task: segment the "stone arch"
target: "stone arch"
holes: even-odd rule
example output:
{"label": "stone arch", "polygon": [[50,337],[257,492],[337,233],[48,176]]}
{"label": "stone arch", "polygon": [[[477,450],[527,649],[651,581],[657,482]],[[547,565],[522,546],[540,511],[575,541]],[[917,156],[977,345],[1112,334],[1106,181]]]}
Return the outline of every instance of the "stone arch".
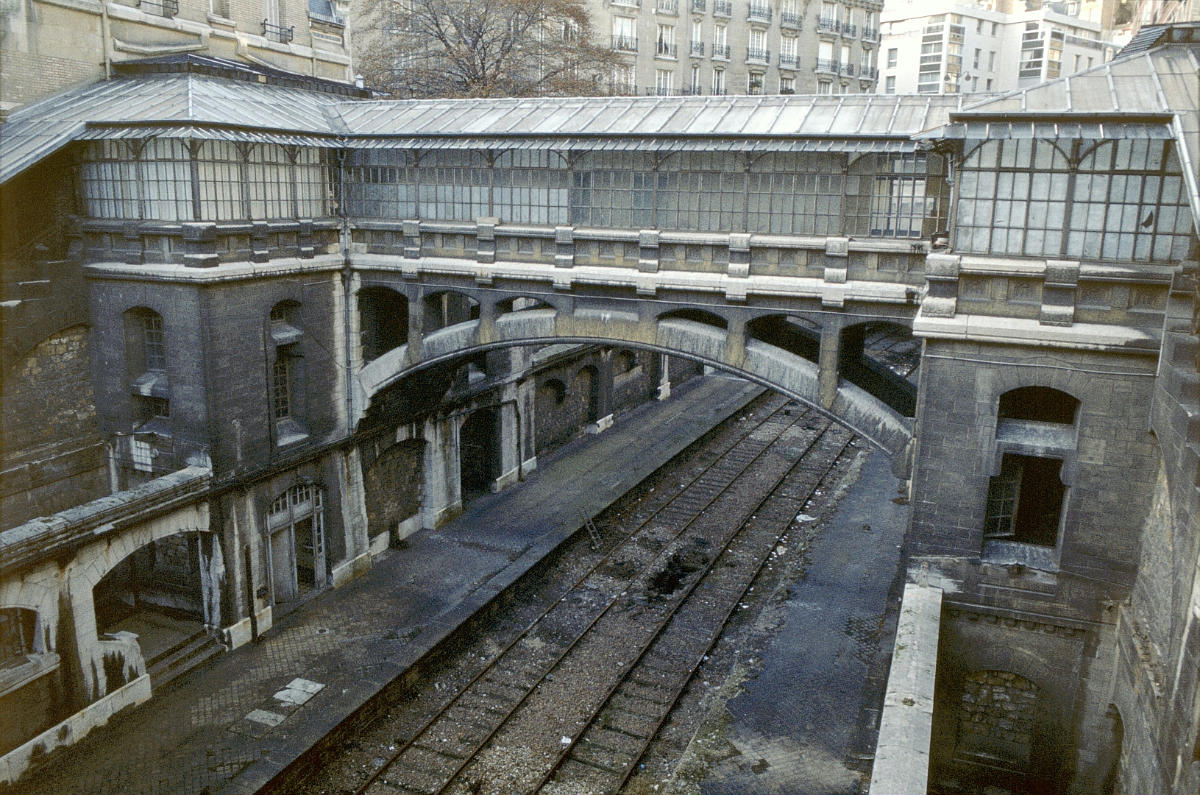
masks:
{"label": "stone arch", "polygon": [[597,367],[589,364],[579,368],[573,376],[571,385],[569,389],[570,393],[580,396],[583,414],[582,418],[585,423],[590,424],[596,423],[600,418],[600,373]]}
{"label": "stone arch", "polygon": [[1069,393],[1051,387],[1037,386],[1026,386],[1010,390],[1001,394],[998,399],[997,417],[1000,421],[1006,419],[1043,422],[1069,425],[1074,424],[1081,401]]}
{"label": "stone arch", "polygon": [[541,297],[531,296],[512,296],[495,302],[496,314],[501,315],[540,310],[552,310],[556,311],[556,307]]}
{"label": "stone arch", "polygon": [[449,328],[479,318],[480,314],[480,302],[468,293],[455,290],[442,289],[425,294],[422,300],[423,308],[423,332],[429,333]]}
{"label": "stone arch", "polygon": [[387,446],[363,443],[361,463],[363,473],[368,537],[375,537],[382,532],[395,533],[397,538],[404,536],[418,525],[424,481],[424,455],[427,442],[419,437],[396,442]]}
{"label": "stone arch", "polygon": [[746,332],[748,337],[774,346],[815,363],[819,360],[821,329],[817,324],[807,318],[786,314],[769,314],[756,317],[747,323]]}
{"label": "stone arch", "polygon": [[368,362],[406,343],[408,335],[408,301],[404,295],[389,287],[377,285],[369,285],[361,288],[358,293],[358,304],[361,354],[363,362]]}
{"label": "stone arch", "polygon": [[660,323],[665,320],[678,319],[702,324],[723,330],[728,330],[728,320],[719,314],[698,308],[683,308],[664,312],[658,315],[657,319]]}
{"label": "stone arch", "polygon": [[969,671],[962,679],[956,718],[955,756],[964,760],[1002,766],[1018,771],[1027,771],[1033,760],[1034,743],[1038,717],[1040,689],[1032,680],[1011,671],[989,669]]}
{"label": "stone arch", "polygon": [[[841,328],[837,368],[839,377],[864,389],[906,417],[915,417],[917,386],[912,376],[917,370],[912,364],[914,357],[919,367],[920,339],[912,337],[911,326],[891,320],[873,320],[845,326]],[[918,354],[912,356],[914,347]]]}

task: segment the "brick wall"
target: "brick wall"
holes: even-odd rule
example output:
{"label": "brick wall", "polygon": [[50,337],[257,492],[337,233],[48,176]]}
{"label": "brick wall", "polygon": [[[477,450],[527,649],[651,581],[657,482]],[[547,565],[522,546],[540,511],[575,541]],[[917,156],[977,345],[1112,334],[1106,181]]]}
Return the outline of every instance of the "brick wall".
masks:
{"label": "brick wall", "polygon": [[108,473],[104,446],[97,427],[94,398],[90,376],[88,328],[78,324],[51,336],[31,350],[3,380],[3,439],[0,450],[0,527],[11,527],[33,517],[50,514],[108,493]]}

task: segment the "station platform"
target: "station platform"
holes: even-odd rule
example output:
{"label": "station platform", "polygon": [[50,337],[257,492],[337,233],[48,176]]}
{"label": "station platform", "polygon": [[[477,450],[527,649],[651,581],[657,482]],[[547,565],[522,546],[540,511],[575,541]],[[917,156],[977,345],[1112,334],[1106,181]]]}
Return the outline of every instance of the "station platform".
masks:
{"label": "station platform", "polygon": [[667,401],[646,404],[623,415],[605,433],[576,440],[544,459],[520,486],[472,500],[460,517],[436,529],[420,531],[380,557],[367,573],[343,587],[317,594],[279,620],[266,635],[174,680],[146,703],[124,711],[74,745],[58,750],[11,788],[16,793],[255,793],[383,689],[395,685],[428,653],[580,528],[646,477],[762,392],[759,386],[720,376],[707,376],[677,387]]}

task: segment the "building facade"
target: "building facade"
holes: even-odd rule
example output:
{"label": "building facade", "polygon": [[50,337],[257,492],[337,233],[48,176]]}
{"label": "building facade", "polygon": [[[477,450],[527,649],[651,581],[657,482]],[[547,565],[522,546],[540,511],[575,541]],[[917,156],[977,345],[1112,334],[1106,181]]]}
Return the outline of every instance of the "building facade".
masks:
{"label": "building facade", "polygon": [[73,86],[113,75],[113,65],[130,60],[186,53],[197,53],[334,81],[351,81],[350,52],[341,5],[330,0],[101,0],[64,1],[36,0],[0,4],[3,46],[0,50],[0,111],[6,111]]}
{"label": "building facade", "polygon": [[1111,59],[1119,47],[1109,41],[1100,23],[1069,15],[1049,5],[1032,10],[1005,12],[981,5],[955,5],[944,13],[930,14],[925,6],[912,2],[889,5],[882,15],[879,92],[886,93],[990,93],[1012,91],[1102,65]]}
{"label": "building facade", "polygon": [[[30,436],[22,475],[33,487],[71,450],[52,443],[90,433],[100,440],[110,494],[50,515],[21,487],[7,493],[30,511],[0,535],[0,610],[7,661],[0,698],[30,709],[6,710],[10,760],[71,716],[152,696],[140,642],[111,621],[131,602],[186,612],[213,643],[245,644],[305,595],[349,581],[393,541],[452,516],[466,494],[513,484],[562,433],[603,430],[625,392],[662,394],[677,369],[663,354],[730,369],[828,413],[888,453],[914,507],[905,546],[911,574],[943,588],[930,749],[936,790],[1193,792],[1200,784],[1200,537],[1197,244],[1200,225],[1200,38],[1195,28],[1168,29],[1135,52],[1084,72],[969,106],[953,96],[364,101],[349,87],[189,57],[121,66],[120,77],[11,114],[0,143],[5,250],[4,433]],[[896,377],[863,346],[873,328],[921,340],[918,384]],[[76,383],[71,405],[35,399],[44,383]],[[584,343],[603,346],[578,358],[554,346]],[[49,423],[35,439],[27,410]]]}
{"label": "building facade", "polygon": [[880,2],[825,2],[793,0],[593,0],[589,5],[596,34],[611,34],[611,45],[617,60],[613,76],[614,93],[668,95],[872,93],[877,78]]}

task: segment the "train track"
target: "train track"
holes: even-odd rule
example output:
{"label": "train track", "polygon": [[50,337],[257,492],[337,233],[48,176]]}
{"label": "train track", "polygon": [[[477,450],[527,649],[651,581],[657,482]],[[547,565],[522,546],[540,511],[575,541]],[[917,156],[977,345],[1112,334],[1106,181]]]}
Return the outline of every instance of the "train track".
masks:
{"label": "train track", "polygon": [[766,417],[741,432],[729,435],[690,479],[646,504],[637,526],[608,552],[596,556],[560,597],[532,619],[402,740],[353,790],[358,793],[616,792],[628,782],[678,700],[795,518],[850,443],[851,434],[778,396],[771,396]]}

